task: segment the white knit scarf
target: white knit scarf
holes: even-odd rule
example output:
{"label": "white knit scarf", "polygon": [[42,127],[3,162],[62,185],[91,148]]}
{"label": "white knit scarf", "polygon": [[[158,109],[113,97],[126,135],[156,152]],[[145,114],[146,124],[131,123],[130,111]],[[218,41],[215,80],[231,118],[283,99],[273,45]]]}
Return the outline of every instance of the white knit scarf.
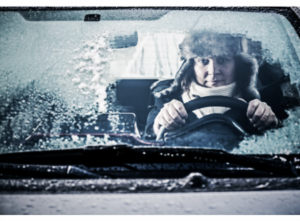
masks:
{"label": "white knit scarf", "polygon": [[[235,82],[231,84],[214,88],[209,88],[203,87],[197,84],[196,82],[192,81],[189,92],[184,92],[182,95],[183,102],[185,103],[191,100],[195,99],[199,97],[214,96],[225,96],[232,97],[233,91],[236,85],[236,83]],[[205,108],[198,109],[194,111],[193,112],[198,116],[196,117],[200,118],[206,115],[214,113],[223,113],[231,108],[221,107],[207,107]],[[237,98],[240,96],[236,96]]]}

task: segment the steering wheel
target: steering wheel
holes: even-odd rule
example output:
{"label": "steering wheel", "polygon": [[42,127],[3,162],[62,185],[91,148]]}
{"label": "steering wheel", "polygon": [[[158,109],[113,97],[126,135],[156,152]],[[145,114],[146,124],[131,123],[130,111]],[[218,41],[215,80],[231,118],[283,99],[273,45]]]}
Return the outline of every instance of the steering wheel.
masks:
{"label": "steering wheel", "polygon": [[[184,104],[184,106],[188,114],[193,111],[201,108],[215,106],[219,106],[231,108],[240,111],[238,112],[246,113],[248,106],[246,102],[239,100],[235,98],[223,96],[207,96],[209,97],[204,97],[195,99],[188,102]],[[157,135],[156,141],[162,140],[161,139],[166,131],[166,127],[161,126]]]}

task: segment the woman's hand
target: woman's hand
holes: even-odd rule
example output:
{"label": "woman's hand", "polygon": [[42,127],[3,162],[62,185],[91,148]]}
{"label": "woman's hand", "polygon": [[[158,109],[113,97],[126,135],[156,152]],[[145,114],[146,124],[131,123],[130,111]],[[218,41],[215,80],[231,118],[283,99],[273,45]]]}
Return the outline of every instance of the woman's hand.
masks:
{"label": "woman's hand", "polygon": [[170,102],[165,104],[163,108],[161,109],[154,122],[153,129],[156,135],[157,135],[158,132],[160,127],[163,126],[168,130],[173,130],[178,128],[185,124],[185,119],[187,119],[188,115],[184,107],[183,103],[177,100],[174,99]]}
{"label": "woman's hand", "polygon": [[250,102],[249,103],[247,111],[247,115],[250,121],[253,125],[255,127],[259,129],[257,130],[263,130],[269,127],[277,127],[278,123],[278,120],[275,115],[271,108],[264,102],[259,101],[261,100],[255,99]]}

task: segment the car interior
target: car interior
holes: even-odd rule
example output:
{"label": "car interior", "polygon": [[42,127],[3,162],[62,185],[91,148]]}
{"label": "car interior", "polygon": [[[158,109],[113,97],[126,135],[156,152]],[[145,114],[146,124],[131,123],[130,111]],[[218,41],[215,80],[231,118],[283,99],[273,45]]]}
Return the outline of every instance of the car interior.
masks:
{"label": "car interior", "polygon": [[[160,79],[127,79],[119,79],[114,83],[109,85],[107,88],[109,106],[108,110],[118,112],[131,112],[135,114],[137,119],[137,125],[139,131],[142,135],[146,125],[147,117],[153,104],[151,104],[151,93],[150,88],[153,83]],[[280,67],[280,63],[270,64],[266,61],[260,61],[259,70],[257,78],[257,87],[261,97],[261,100],[267,103],[272,108],[278,119],[282,121],[288,117],[288,115],[285,110],[292,108],[299,105],[299,95],[296,88],[296,85],[291,85],[290,83],[289,77],[285,75],[283,71]]]}

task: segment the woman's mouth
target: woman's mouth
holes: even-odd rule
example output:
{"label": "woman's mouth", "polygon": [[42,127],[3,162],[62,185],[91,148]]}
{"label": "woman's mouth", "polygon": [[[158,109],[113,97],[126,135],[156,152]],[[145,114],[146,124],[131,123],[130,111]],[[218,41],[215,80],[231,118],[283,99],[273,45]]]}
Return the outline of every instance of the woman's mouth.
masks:
{"label": "woman's mouth", "polygon": [[206,82],[206,86],[210,87],[214,87],[223,86],[223,83],[225,83],[221,80],[211,80],[213,81],[208,81]]}
{"label": "woman's mouth", "polygon": [[217,83],[222,81],[219,80],[214,80],[210,81],[207,81],[207,83]]}

